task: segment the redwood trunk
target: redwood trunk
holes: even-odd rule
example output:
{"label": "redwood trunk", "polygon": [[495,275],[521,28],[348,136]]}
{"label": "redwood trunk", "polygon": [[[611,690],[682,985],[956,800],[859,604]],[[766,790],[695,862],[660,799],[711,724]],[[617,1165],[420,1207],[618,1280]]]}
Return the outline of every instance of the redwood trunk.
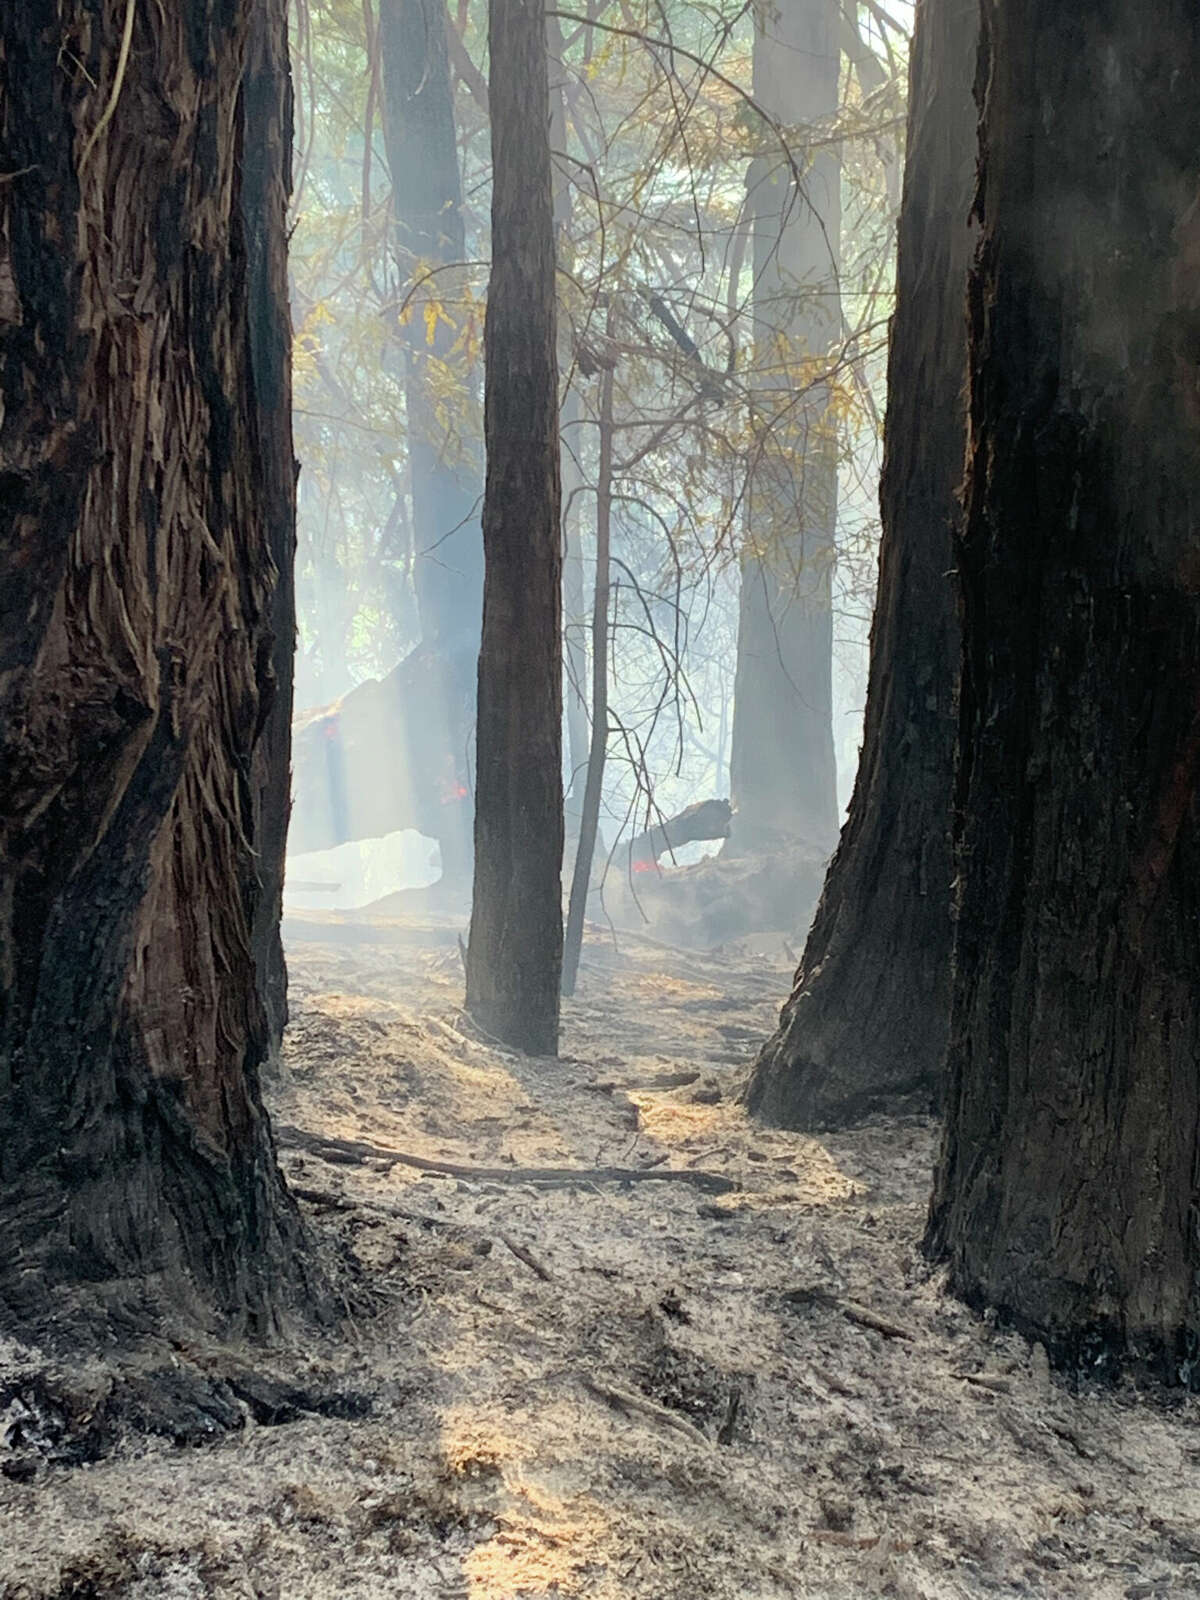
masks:
{"label": "redwood trunk", "polygon": [[543,7],[534,0],[492,0],[489,35],[493,169],[492,260],[485,339],[487,476],[483,521],[485,564],[483,634],[479,665],[474,893],[467,966],[467,1009],[480,1026],[506,1043],[533,1054],[557,1053],[562,946],[561,871],[563,847],[560,487],[554,257],[546,38]]}
{"label": "redwood trunk", "polygon": [[296,620],[294,576],[296,495],[296,470],[292,442],[291,334],[287,275],[287,212],[291,188],[292,92],[286,28],[280,25],[277,7],[254,5],[242,93],[241,222],[246,238],[247,328],[254,403],[246,417],[249,445],[261,471],[265,525],[270,560],[274,567],[269,656],[258,667],[264,729],[255,751],[256,800],[255,846],[261,883],[252,926],[253,951],[272,1053],[278,1051],[287,1017],[287,973],[280,931],[291,783],[290,766]]}
{"label": "redwood trunk", "polygon": [[958,626],[951,578],[952,538],[965,450],[966,283],[971,237],[967,224],[975,166],[975,110],[971,97],[978,26],[975,6],[962,0],[922,0],[913,38],[907,160],[898,252],[898,300],[891,342],[885,460],[881,488],[883,530],[863,751],[848,818],[780,1027],[759,1056],[749,1091],[750,1106],[764,1120],[805,1128],[841,1124],[905,1096],[927,1104],[939,1095],[948,1020],[951,876],[949,818],[956,730],[953,698],[958,662]]}
{"label": "redwood trunk", "polygon": [[[252,14],[261,8],[267,59],[283,61],[283,0],[136,6],[125,73],[118,72],[124,1],[35,0],[0,11],[0,715],[0,1304],[4,1325],[26,1333],[129,1332],[162,1311],[217,1313],[237,1327],[268,1323],[292,1274],[299,1224],[275,1165],[257,1077],[269,1040],[252,951],[263,890],[256,857],[279,575],[271,549],[289,542],[274,432],[265,471],[256,412],[269,369],[282,374],[283,312],[262,298],[264,261],[245,237],[240,146],[254,91],[244,72]],[[281,139],[262,183],[276,224],[283,180]],[[263,336],[273,352],[264,367],[253,353]]]}
{"label": "redwood trunk", "polygon": [[964,645],[957,812],[958,899],[946,1127],[928,1243],[949,1259],[953,1287],[971,1302],[991,1304],[1057,1355],[1092,1372],[1127,1356],[1161,1360],[1167,1376],[1194,1383],[1200,1331],[1198,1200],[1200,1008],[1200,821],[1195,793],[1200,756],[1200,384],[1200,14],[1190,0],[1080,7],[1071,0],[1008,0],[984,5],[980,203],[983,236],[970,287],[970,454],[961,571]]}

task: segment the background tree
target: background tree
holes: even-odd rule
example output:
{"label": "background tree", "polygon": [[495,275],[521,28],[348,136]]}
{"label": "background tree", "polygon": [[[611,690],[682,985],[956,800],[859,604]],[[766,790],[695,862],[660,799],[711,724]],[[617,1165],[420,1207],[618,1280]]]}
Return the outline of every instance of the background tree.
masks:
{"label": "background tree", "polygon": [[[460,339],[461,330],[442,303],[455,298],[454,270],[463,277],[466,243],[445,0],[380,0],[379,45],[383,84],[383,124],[396,229],[397,278],[406,300],[428,284],[424,315],[403,317],[406,425],[412,534],[412,577],[425,661],[419,675],[410,669],[403,679],[420,690],[405,701],[408,765],[427,763],[426,741],[431,722],[442,731],[446,753],[435,766],[440,789],[437,831],[446,886],[465,887],[470,878],[471,834],[469,754],[474,722],[474,681],[479,648],[484,552],[479,518],[483,478],[480,445],[445,402],[445,369],[458,363],[465,369],[458,381],[474,386],[473,364]],[[359,781],[378,782],[369,764]]]}
{"label": "background tree", "polygon": [[[767,413],[767,424],[756,429],[747,486],[732,744],[733,847],[740,850],[770,848],[796,835],[828,849],[836,834],[838,812],[832,722],[832,574],[836,545],[838,447],[822,371],[841,334],[841,161],[832,130],[841,97],[840,9],[835,0],[784,0],[782,7],[755,13],[753,82],[756,102],[786,127],[803,122],[812,141],[807,150],[770,150],[750,164],[748,202],[753,254],[753,359],[758,381],[753,404]],[[808,371],[796,374],[797,361],[808,363]]]}
{"label": "background tree", "polygon": [[466,1008],[487,1033],[531,1054],[557,1054],[562,950],[562,691],[560,482],[554,230],[549,136],[549,86],[544,7],[540,0],[491,0],[489,92],[493,157],[492,256],[485,335],[485,431],[487,466],[483,519],[485,562],[483,630],[479,664],[474,890],[467,960]]}
{"label": "background tree", "polygon": [[970,282],[970,447],[961,572],[964,640],[955,838],[959,871],[946,1127],[929,1228],[929,1247],[949,1258],[952,1286],[973,1303],[991,1304],[1058,1355],[1095,1370],[1109,1357],[1161,1358],[1170,1376],[1193,1382],[1200,1327],[1196,1144],[1200,1131],[1198,966],[1200,962],[1200,612],[1196,533],[1200,518],[1200,104],[1192,88],[1200,68],[1200,14],[1183,0],[1081,9],[1065,0],[1008,0],[984,6],[980,194],[982,241]]}
{"label": "background tree", "polygon": [[958,643],[952,540],[965,451],[966,285],[971,239],[968,221],[975,164],[973,84],[978,24],[973,0],[921,0],[914,32],[908,118],[908,146],[899,237],[897,308],[892,330],[885,454],[881,491],[883,533],[863,752],[848,818],[780,1027],[759,1056],[749,1088],[749,1106],[767,1120],[801,1128],[844,1122],[901,1095],[939,1095],[948,1021],[951,926],[950,806],[956,727],[954,704]]}
{"label": "background tree", "polygon": [[[267,1325],[294,1277],[299,1224],[276,1168],[257,1082],[269,1035],[251,948],[263,890],[254,848],[266,800],[262,762],[280,574],[272,554],[286,558],[290,454],[282,379],[287,327],[275,300],[286,150],[281,117],[285,14],[281,0],[219,7],[192,0],[173,8],[35,2],[0,14],[0,380],[0,1304],[7,1327],[64,1338],[83,1328],[122,1338],[166,1312],[222,1316],[241,1328]],[[242,182],[268,206],[259,238],[246,237]]]}
{"label": "background tree", "polygon": [[[602,807],[602,859],[630,870],[624,843],[697,799],[728,791],[738,587],[747,475],[771,430],[789,425],[792,394],[819,396],[826,446],[841,458],[840,560],[833,572],[839,705],[855,704],[874,573],[874,494],[883,333],[889,296],[895,155],[904,40],[875,27],[869,42],[842,17],[843,90],[834,115],[787,125],[762,113],[752,92],[753,14],[739,7],[663,9],[646,4],[550,15],[559,283],[571,774],[581,790],[588,745],[588,647],[601,431],[594,354],[605,345],[606,303],[616,310],[609,698],[610,726]],[[297,67],[301,83],[304,165],[293,257],[301,319],[297,368],[298,431],[306,469],[301,482],[301,705],[312,683],[381,682],[346,697],[335,716],[306,719],[297,739],[296,847],[308,849],[413,825],[441,835],[443,794],[472,786],[471,771],[441,772],[453,755],[393,736],[406,664],[389,684],[388,639],[415,638],[420,543],[413,513],[417,444],[399,362],[379,358],[380,332],[400,314],[423,359],[440,453],[458,461],[479,444],[473,381],[490,182],[482,7],[462,0],[449,8],[447,55],[454,92],[466,262],[458,268],[393,261],[385,163],[371,136],[376,32],[357,0],[298,0]],[[796,340],[754,345],[754,264],[748,242],[746,166],[800,171],[795,210],[802,213],[809,153],[838,146],[843,181],[841,316],[829,346],[800,351]],[[364,740],[368,769],[342,783],[348,829],[331,830],[330,746]],[[847,762],[850,719],[842,718],[841,758]],[[790,275],[786,291],[814,300]],[[785,916],[806,916],[793,893]],[[814,893],[823,863],[810,861]]]}

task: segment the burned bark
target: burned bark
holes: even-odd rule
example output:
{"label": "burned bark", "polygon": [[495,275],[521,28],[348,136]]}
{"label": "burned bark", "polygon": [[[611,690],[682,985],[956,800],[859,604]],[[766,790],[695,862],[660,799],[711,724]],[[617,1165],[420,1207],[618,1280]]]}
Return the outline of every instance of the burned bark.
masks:
{"label": "burned bark", "polygon": [[483,521],[485,560],[483,635],[479,663],[474,892],[467,965],[466,1009],[484,1030],[523,1051],[557,1053],[562,952],[561,871],[563,849],[560,483],[554,245],[544,8],[532,0],[492,0],[489,33],[493,168],[492,263],[486,326],[485,424],[487,471]]}
{"label": "burned bark", "polygon": [[[0,810],[0,1320],[23,1335],[120,1337],[173,1313],[255,1330],[269,1326],[296,1283],[299,1222],[276,1167],[257,1077],[270,1040],[252,956],[263,887],[256,858],[265,789],[263,755],[279,581],[271,546],[288,544],[274,441],[266,474],[259,467],[258,393],[282,363],[283,314],[261,297],[265,256],[247,241],[243,210],[244,69],[253,13],[261,8],[256,60],[283,61],[283,0],[216,6],[193,0],[168,8],[33,0],[0,16]],[[282,170],[264,177],[276,225]]]}
{"label": "burned bark", "polygon": [[795,1127],[837,1125],[904,1097],[928,1104],[939,1098],[948,1019],[951,930],[950,802],[953,776],[958,630],[952,579],[952,538],[965,446],[966,296],[976,117],[971,95],[978,25],[971,0],[924,0],[917,13],[912,55],[907,162],[898,251],[898,301],[891,342],[885,460],[881,488],[883,531],[863,750],[849,814],[779,1029],[760,1053],[749,1088],[749,1105],[764,1120]]}
{"label": "burned bark", "polygon": [[1062,1360],[1093,1374],[1129,1357],[1159,1362],[1167,1377],[1195,1385],[1200,1334],[1197,1148],[1200,1141],[1200,1017],[1195,984],[1200,961],[1200,574],[1195,543],[1200,517],[1200,100],[1200,14],[1188,0],[1080,8],[1066,0],[1012,0],[984,6],[981,84],[980,248],[970,282],[970,446],[960,570],[964,645],[955,808],[958,893],[945,1132],[927,1243],[949,1261],[952,1287],[972,1303],[991,1305]]}
{"label": "burned bark", "polygon": [[296,504],[291,411],[291,344],[287,275],[287,211],[291,188],[292,94],[286,32],[269,6],[253,7],[242,90],[241,221],[245,236],[248,346],[254,398],[246,417],[248,446],[261,471],[267,544],[275,575],[271,604],[269,658],[259,668],[263,726],[255,753],[255,846],[261,885],[252,923],[252,946],[272,1054],[278,1050],[287,1018],[287,973],[280,931],[291,783],[290,763],[296,621],[294,574]]}

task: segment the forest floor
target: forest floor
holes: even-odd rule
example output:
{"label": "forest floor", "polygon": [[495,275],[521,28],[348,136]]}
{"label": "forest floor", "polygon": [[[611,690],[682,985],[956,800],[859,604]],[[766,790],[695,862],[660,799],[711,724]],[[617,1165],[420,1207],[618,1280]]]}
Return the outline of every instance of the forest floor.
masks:
{"label": "forest floor", "polygon": [[[566,1005],[562,1061],[525,1060],[481,1041],[461,1016],[462,971],[455,924],[358,916],[291,919],[292,1022],[271,1100],[288,1175],[343,1287],[347,1314],[340,1333],[311,1334],[257,1360],[307,1395],[273,1427],[262,1404],[245,1406],[245,1427],[197,1449],[135,1439],[86,1468],[46,1467],[22,1483],[0,1479],[0,1594],[4,1600],[401,1597],[405,1600],[764,1600],[1005,1596],[1200,1597],[1200,1401],[1119,1390],[1076,1393],[1046,1371],[1040,1352],[953,1302],[918,1251],[936,1141],[930,1121],[897,1118],[821,1139],[762,1129],[745,1119],[735,1093],[787,990],[791,962],[777,937],[698,956],[632,937],[588,939],[578,998]],[[489,1173],[445,1176],[370,1154],[370,1147]]]}

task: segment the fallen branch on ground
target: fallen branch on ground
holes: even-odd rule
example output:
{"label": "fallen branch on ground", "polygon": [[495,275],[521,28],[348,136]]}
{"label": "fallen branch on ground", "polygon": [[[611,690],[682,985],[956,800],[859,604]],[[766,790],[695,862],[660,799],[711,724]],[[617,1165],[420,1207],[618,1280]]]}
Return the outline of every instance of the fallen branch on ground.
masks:
{"label": "fallen branch on ground", "polygon": [[955,1378],[973,1387],[997,1394],[1004,1395],[1011,1393],[1012,1385],[1010,1379],[997,1375],[969,1373],[953,1373]]}
{"label": "fallen branch on ground", "polygon": [[553,1281],[552,1275],[527,1248],[512,1238],[506,1233],[500,1233],[499,1238],[512,1254],[530,1269],[541,1281],[549,1283]]}
{"label": "fallen branch on ground", "polygon": [[585,1375],[580,1379],[585,1389],[610,1407],[627,1416],[639,1415],[673,1429],[700,1447],[708,1449],[711,1443],[705,1435],[689,1421],[634,1391],[607,1384],[603,1384]]}
{"label": "fallen branch on ground", "polygon": [[301,1186],[289,1181],[289,1191],[296,1199],[321,1208],[350,1212],[364,1209],[377,1212],[402,1221],[418,1223],[465,1237],[488,1238],[484,1230],[471,1228],[448,1218],[440,1218],[424,1212],[408,1209],[376,1199],[344,1196],[328,1191]]}
{"label": "fallen branch on ground", "polygon": [[432,1175],[478,1182],[526,1183],[538,1187],[558,1188],[585,1184],[681,1181],[713,1194],[736,1192],[742,1187],[734,1180],[714,1173],[672,1168],[635,1168],[619,1167],[569,1168],[482,1167],[425,1158],[372,1143],[321,1135],[287,1124],[276,1124],[274,1130],[277,1143],[286,1148],[297,1148],[317,1157],[343,1165],[376,1160],[389,1166],[398,1164]]}
{"label": "fallen branch on ground", "polygon": [[787,1303],[798,1306],[820,1305],[837,1311],[855,1324],[878,1332],[888,1338],[914,1342],[917,1337],[913,1331],[852,1300],[845,1300],[824,1289],[806,1287],[785,1291],[783,1298]]}

